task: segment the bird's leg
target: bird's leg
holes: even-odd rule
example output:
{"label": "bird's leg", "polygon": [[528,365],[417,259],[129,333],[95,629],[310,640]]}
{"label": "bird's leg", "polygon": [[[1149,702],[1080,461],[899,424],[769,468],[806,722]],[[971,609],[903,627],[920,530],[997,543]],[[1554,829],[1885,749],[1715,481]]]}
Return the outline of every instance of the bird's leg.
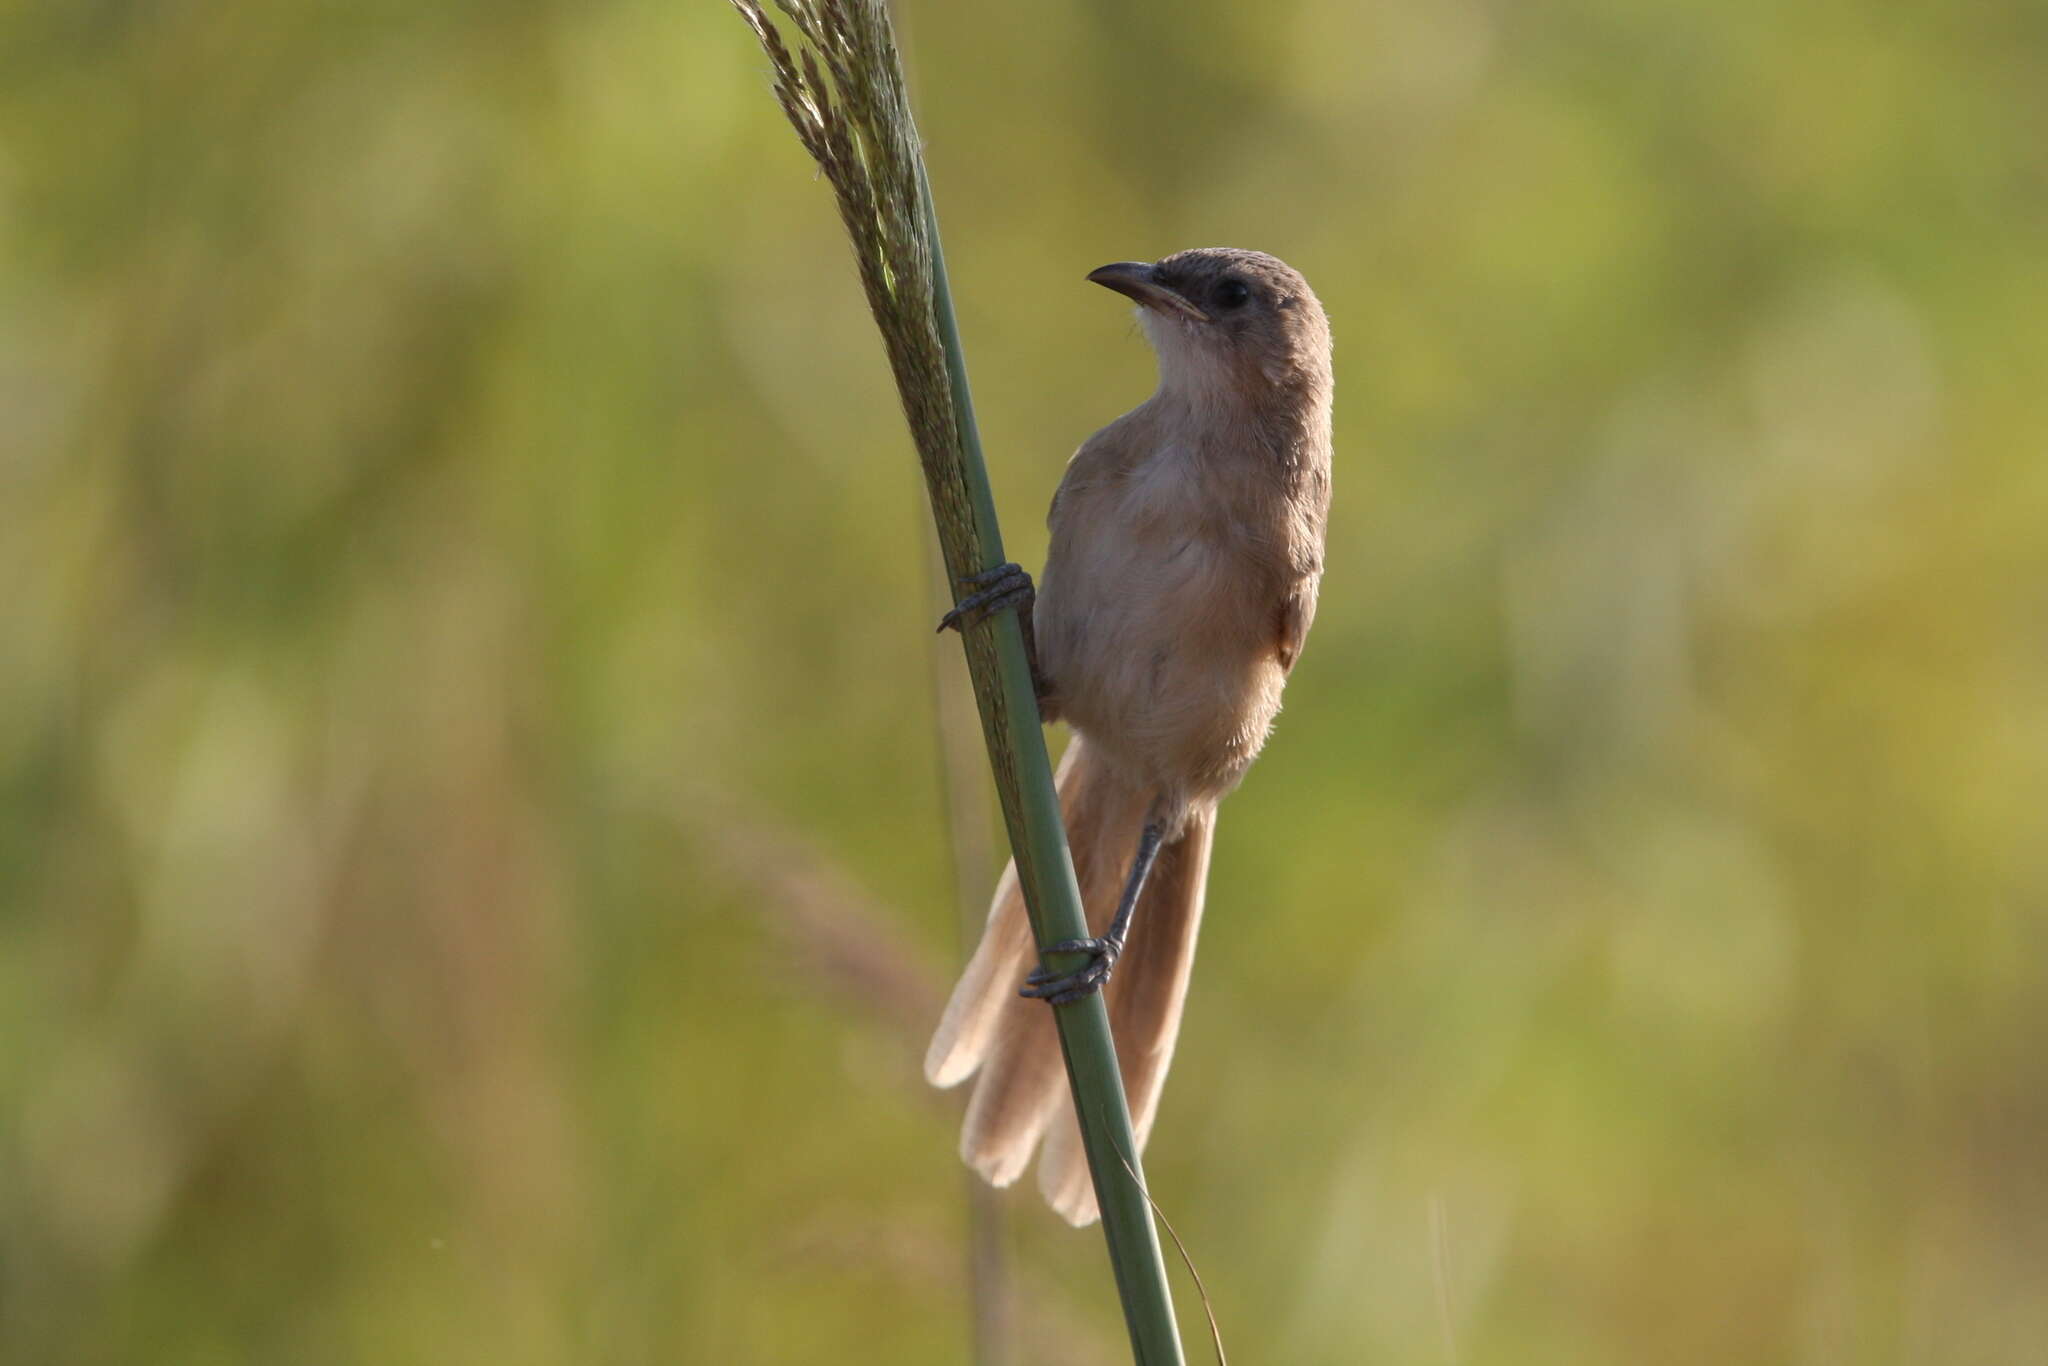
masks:
{"label": "bird's leg", "polygon": [[961,630],[1007,608],[1014,608],[1018,613],[1036,700],[1044,707],[1051,697],[1051,689],[1040,665],[1036,643],[1034,618],[1035,590],[1031,577],[1020,565],[1011,562],[956,581],[960,585],[977,589],[957,602],[955,607],[941,618],[937,630],[942,632],[949,628]]}
{"label": "bird's leg", "polygon": [[1062,975],[1042,966],[1030,973],[1019,995],[1046,1000],[1051,1005],[1064,1005],[1100,990],[1109,980],[1126,941],[1133,913],[1161,846],[1163,830],[1158,820],[1148,821],[1141,831],[1138,848],[1112,922],[1104,936],[1061,941],[1045,947],[1043,953],[1086,953],[1091,960],[1080,968]]}

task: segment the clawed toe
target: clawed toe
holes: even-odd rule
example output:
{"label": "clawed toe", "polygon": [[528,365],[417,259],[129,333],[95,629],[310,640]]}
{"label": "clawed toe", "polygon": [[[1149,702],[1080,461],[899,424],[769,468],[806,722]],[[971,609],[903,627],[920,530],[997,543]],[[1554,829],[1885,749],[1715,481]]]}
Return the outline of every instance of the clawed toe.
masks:
{"label": "clawed toe", "polygon": [[1027,985],[1019,990],[1019,996],[1044,1000],[1053,1005],[1065,1005],[1101,990],[1110,980],[1122,946],[1110,938],[1089,938],[1063,941],[1046,947],[1045,953],[1084,953],[1090,956],[1089,962],[1078,969],[1063,974],[1040,966],[1027,976]]}
{"label": "clawed toe", "polygon": [[949,628],[960,629],[998,611],[1027,604],[1032,600],[1035,590],[1030,575],[1017,563],[1007,563],[960,580],[959,584],[977,587],[977,591],[962,599],[942,617],[936,629],[940,633]]}

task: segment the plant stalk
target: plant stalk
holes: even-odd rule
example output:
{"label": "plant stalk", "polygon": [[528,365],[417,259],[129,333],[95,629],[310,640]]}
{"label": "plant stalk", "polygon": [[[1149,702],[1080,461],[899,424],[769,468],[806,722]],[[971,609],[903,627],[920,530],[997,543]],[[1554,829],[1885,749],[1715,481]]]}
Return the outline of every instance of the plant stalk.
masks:
{"label": "plant stalk", "polygon": [[[1179,1366],[1183,1359],[1161,1247],[1142,1183],[1142,1170],[1102,995],[1098,992],[1066,1006],[1052,1007],[1120,1298],[1139,1366]],[[983,704],[984,726],[1002,798],[1005,820],[1036,942],[1041,945],[1089,935],[1062,823],[1057,790],[1041,727],[1020,619],[1006,610],[971,630],[994,631],[999,677],[989,680],[975,669],[977,697],[997,688],[1005,695],[999,709]],[[932,260],[934,313],[951,383],[961,464],[970,493],[978,547],[977,569],[992,568],[1006,562],[973,408],[931,193],[920,163],[923,218]],[[1053,955],[1045,960],[1055,972],[1076,969],[1087,961],[1083,955]]]}
{"label": "plant stalk", "polygon": [[[772,62],[775,95],[802,143],[832,183],[863,286],[885,345],[925,478],[946,570],[954,585],[1006,562],[976,422],[930,189],[884,0],[773,0],[801,39],[792,47],[757,0],[731,0]],[[1005,610],[965,626],[962,636],[989,759],[1034,936],[1040,945],[1088,935],[1018,615]],[[1181,1366],[1183,1361],[1161,1249],[1148,1203],[1105,1007],[1099,993],[1052,1008],[1119,1294],[1138,1366]],[[1053,972],[1072,971],[1085,963],[1083,954],[1042,955]]]}

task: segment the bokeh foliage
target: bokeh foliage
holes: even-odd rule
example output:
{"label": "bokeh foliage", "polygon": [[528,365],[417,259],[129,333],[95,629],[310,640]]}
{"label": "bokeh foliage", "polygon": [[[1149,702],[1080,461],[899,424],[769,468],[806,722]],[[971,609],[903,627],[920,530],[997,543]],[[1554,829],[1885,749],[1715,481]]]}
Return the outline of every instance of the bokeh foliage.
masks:
{"label": "bokeh foliage", "polygon": [[[966,1343],[953,1104],[916,1080],[922,1036],[957,955],[931,704],[929,536],[900,416],[828,200],[773,108],[752,39],[721,3],[106,4],[10,9],[0,108],[0,1360],[31,1362],[952,1362]],[[2048,1342],[2048,933],[2048,417],[2040,371],[2048,346],[2048,18],[2039,6],[1395,0],[1111,5],[905,6],[902,24],[1011,551],[1041,559],[1040,513],[1071,447],[1146,391],[1150,362],[1119,304],[1079,280],[1100,262],[1219,242],[1273,249],[1317,283],[1339,333],[1339,484],[1323,609],[1273,746],[1222,819],[1200,978],[1149,1169],[1245,1360],[1497,1363],[2015,1363]],[[1073,1334],[1072,1360],[1116,1359],[1100,1247],[1017,1200],[1019,1292]]]}

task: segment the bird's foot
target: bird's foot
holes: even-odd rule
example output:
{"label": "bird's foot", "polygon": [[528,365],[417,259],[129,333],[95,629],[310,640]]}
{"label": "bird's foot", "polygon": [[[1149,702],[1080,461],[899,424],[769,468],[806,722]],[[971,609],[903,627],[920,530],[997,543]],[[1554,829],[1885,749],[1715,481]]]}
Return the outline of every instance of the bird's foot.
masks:
{"label": "bird's foot", "polygon": [[1090,938],[1062,940],[1043,949],[1044,954],[1083,953],[1089,955],[1089,962],[1072,972],[1058,973],[1041,966],[1028,975],[1026,986],[1019,991],[1020,996],[1044,1000],[1055,1006],[1071,1003],[1101,990],[1109,981],[1124,946],[1117,938]]}
{"label": "bird's foot", "polygon": [[1017,563],[1005,563],[989,570],[958,580],[959,584],[978,589],[961,600],[940,621],[937,629],[940,633],[949,628],[962,629],[1000,610],[1028,606],[1036,594],[1030,575]]}

